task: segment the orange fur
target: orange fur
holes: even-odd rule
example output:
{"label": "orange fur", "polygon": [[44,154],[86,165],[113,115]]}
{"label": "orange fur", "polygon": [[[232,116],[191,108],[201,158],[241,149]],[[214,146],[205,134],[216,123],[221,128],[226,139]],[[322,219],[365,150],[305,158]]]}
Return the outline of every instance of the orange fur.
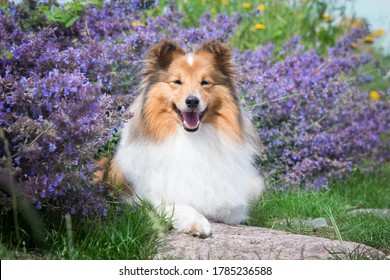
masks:
{"label": "orange fur", "polygon": [[210,101],[210,108],[204,119],[204,123],[210,123],[219,130],[224,132],[226,134],[232,139],[234,139],[237,143],[241,143],[243,140],[243,136],[240,125],[239,114],[239,109],[232,99],[232,97],[225,93],[225,88],[220,88],[214,91],[216,96]]}
{"label": "orange fur", "polygon": [[98,167],[98,170],[94,172],[95,180],[94,178],[93,183],[97,183],[104,180],[105,176],[105,169],[108,163],[108,159],[107,157],[103,157],[98,161],[95,162],[96,167]]}
{"label": "orange fur", "polygon": [[118,164],[116,159],[114,158],[110,161],[107,157],[103,157],[98,162],[97,160],[96,165],[99,169],[94,173],[95,177],[93,182],[96,183],[106,180],[110,183],[111,187],[117,189],[121,189],[125,194],[130,195],[132,194],[131,189],[127,184],[122,170]]}
{"label": "orange fur", "polygon": [[[144,119],[145,124],[144,129],[147,136],[151,139],[157,142],[161,142],[167,137],[175,133],[177,124],[179,120],[177,116],[175,116],[171,105],[167,97],[160,93],[164,91],[159,91],[159,87],[153,87],[150,92],[150,96],[145,103],[144,108]],[[163,84],[160,88],[164,86]]]}

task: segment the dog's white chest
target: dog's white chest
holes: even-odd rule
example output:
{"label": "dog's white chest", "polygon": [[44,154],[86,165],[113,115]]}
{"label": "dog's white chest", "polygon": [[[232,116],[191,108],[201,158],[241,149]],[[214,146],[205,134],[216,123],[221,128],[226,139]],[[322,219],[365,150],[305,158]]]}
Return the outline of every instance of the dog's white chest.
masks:
{"label": "dog's white chest", "polygon": [[257,195],[261,191],[262,183],[255,169],[252,165],[252,158],[253,152],[249,146],[235,144],[208,124],[202,126],[197,133],[189,133],[180,128],[176,134],[160,144],[141,142],[141,141],[125,145],[121,145],[118,154],[120,163],[125,172],[126,178],[132,182],[135,193],[140,197],[156,205],[163,203],[167,205],[190,205],[200,212],[207,216],[215,216],[217,211],[223,211],[223,209],[232,209],[238,206],[247,204],[251,197]]}

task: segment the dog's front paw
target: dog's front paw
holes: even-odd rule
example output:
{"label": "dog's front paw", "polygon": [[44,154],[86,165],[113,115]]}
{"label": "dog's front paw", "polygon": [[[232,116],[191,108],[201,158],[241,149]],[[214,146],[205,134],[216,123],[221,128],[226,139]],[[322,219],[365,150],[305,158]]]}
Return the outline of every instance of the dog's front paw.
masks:
{"label": "dog's front paw", "polygon": [[191,235],[196,237],[205,238],[209,237],[212,233],[210,224],[208,220],[194,209],[190,207],[178,207],[175,211],[173,223],[173,227],[177,230]]}
{"label": "dog's front paw", "polygon": [[208,220],[204,217],[200,215],[198,216],[196,220],[184,222],[183,224],[178,225],[178,230],[196,237],[205,238],[209,237],[212,233],[211,230],[211,226]]}

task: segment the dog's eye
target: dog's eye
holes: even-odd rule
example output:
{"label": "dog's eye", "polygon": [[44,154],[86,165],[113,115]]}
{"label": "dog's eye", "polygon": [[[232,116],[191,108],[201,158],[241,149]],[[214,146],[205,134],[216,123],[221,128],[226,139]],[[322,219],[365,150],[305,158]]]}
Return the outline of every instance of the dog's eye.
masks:
{"label": "dog's eye", "polygon": [[201,82],[202,87],[203,86],[206,86],[210,84],[208,81],[204,80]]}
{"label": "dog's eye", "polygon": [[172,82],[177,85],[181,85],[182,84],[181,80],[177,79]]}

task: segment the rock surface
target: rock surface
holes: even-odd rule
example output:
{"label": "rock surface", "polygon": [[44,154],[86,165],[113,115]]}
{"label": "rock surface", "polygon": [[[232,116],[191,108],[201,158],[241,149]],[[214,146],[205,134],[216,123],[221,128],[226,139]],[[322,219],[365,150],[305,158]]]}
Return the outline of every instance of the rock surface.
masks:
{"label": "rock surface", "polygon": [[193,237],[189,235],[172,231],[168,234],[167,239],[163,241],[160,251],[157,256],[157,259],[233,259],[241,260],[250,259],[285,259],[289,260],[304,259],[344,259],[361,257],[379,259],[384,259],[385,255],[380,251],[365,245],[352,242],[343,242],[317,237],[300,235],[277,230],[239,225],[235,225],[217,224],[212,224],[213,234],[211,237],[204,239]]}
{"label": "rock surface", "polygon": [[278,220],[278,223],[281,225],[286,225],[290,223],[291,225],[304,227],[313,229],[317,229],[326,227],[330,227],[329,226],[326,219],[321,217],[319,218],[309,219],[305,219],[293,218],[288,220],[288,221],[284,219],[282,220]]}
{"label": "rock surface", "polygon": [[363,214],[370,214],[387,218],[390,218],[390,209],[354,209],[356,210],[349,211],[348,214],[352,215]]}

